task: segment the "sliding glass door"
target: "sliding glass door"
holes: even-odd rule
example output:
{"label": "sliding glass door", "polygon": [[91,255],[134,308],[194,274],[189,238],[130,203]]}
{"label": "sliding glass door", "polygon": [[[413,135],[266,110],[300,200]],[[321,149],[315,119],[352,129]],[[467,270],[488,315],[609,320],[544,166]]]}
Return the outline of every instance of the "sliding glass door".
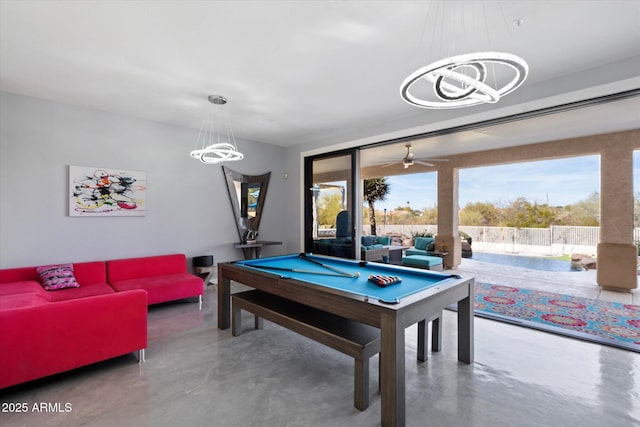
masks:
{"label": "sliding glass door", "polygon": [[357,195],[358,170],[358,153],[355,149],[307,157],[305,159],[305,252],[355,259],[356,251],[360,249],[355,240],[358,213],[361,209],[355,202]]}

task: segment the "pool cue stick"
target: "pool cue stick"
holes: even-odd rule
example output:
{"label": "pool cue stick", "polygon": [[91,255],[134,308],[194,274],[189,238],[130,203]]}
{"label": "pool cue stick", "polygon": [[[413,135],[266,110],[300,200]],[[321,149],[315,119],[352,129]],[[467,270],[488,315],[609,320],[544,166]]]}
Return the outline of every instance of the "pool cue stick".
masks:
{"label": "pool cue stick", "polygon": [[298,257],[309,262],[319,265],[325,268],[341,274],[345,276],[355,278],[359,277],[359,272],[353,273],[349,273],[337,268],[312,259],[307,258],[305,254],[301,253]]}
{"label": "pool cue stick", "polygon": [[301,273],[310,274],[331,276],[338,277],[348,277],[353,278],[354,276],[332,272],[325,272],[313,271],[298,269],[287,268],[281,267],[277,267],[258,265],[247,265],[247,267],[261,269],[285,271]]}

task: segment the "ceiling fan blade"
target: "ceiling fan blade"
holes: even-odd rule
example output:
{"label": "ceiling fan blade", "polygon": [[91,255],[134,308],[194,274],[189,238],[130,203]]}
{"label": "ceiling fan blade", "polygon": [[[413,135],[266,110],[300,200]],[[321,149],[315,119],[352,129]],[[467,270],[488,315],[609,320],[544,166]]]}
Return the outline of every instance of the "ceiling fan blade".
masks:
{"label": "ceiling fan blade", "polygon": [[415,159],[420,161],[437,162],[448,162],[449,160],[450,159],[446,159],[428,158],[423,158],[419,159]]}
{"label": "ceiling fan blade", "polygon": [[434,164],[425,162],[419,160],[415,160],[412,162],[419,164],[430,167],[434,166]]}
{"label": "ceiling fan blade", "polygon": [[387,167],[397,164],[397,162],[393,162],[391,163],[387,163],[380,166],[381,167]]}

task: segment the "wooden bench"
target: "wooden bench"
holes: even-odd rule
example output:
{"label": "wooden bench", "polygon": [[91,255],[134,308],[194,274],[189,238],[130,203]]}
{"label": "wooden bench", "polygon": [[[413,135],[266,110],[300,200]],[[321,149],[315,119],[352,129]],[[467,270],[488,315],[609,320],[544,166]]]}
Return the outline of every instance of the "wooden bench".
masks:
{"label": "wooden bench", "polygon": [[[354,406],[360,410],[365,410],[369,405],[369,358],[380,352],[380,333],[379,329],[264,292],[255,290],[231,294],[232,306],[232,334],[239,337],[242,333],[241,309],[254,314],[254,329],[263,329],[263,318],[337,350],[354,358]],[[418,322],[417,358],[421,363],[427,360],[427,351],[428,333],[427,322],[432,322],[432,352],[440,351],[442,336],[442,313],[438,313],[432,317]]]}
{"label": "wooden bench", "polygon": [[232,333],[234,337],[242,334],[241,317],[241,310],[247,311],[255,315],[255,329],[261,329],[263,318],[337,350],[354,358],[355,362],[354,375],[354,406],[360,410],[365,410],[369,405],[369,361],[370,357],[380,352],[380,333],[379,329],[276,296],[271,294],[256,290],[231,294],[232,304]]}

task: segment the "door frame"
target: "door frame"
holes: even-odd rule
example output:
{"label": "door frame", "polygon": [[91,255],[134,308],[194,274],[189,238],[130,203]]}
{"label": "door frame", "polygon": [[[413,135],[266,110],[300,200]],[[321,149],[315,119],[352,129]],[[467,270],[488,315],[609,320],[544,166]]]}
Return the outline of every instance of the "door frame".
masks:
{"label": "door frame", "polygon": [[362,229],[362,186],[360,183],[360,148],[354,148],[346,149],[313,155],[304,157],[304,187],[303,207],[304,217],[303,221],[304,237],[303,241],[304,247],[304,252],[309,253],[313,251],[313,214],[311,210],[313,179],[313,161],[335,157],[350,156],[350,170],[351,190],[346,192],[347,205],[352,207],[349,211],[349,220],[352,225],[350,233],[354,243],[354,259],[360,259],[360,247],[359,234],[358,230]]}

